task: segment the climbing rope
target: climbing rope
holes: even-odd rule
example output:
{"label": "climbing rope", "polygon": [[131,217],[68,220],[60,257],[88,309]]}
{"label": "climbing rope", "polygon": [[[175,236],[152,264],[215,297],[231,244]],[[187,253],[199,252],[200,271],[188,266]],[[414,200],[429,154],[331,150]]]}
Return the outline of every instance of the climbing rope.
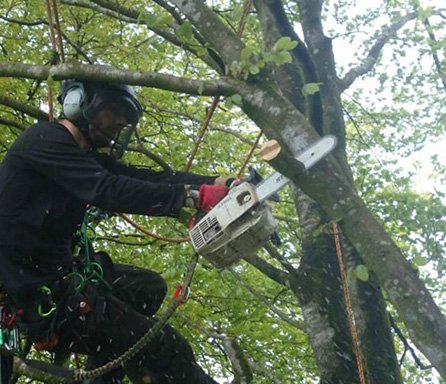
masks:
{"label": "climbing rope", "polygon": [[144,228],[131,219],[126,215],[121,213],[116,214],[120,217],[135,228],[139,230],[141,232],[156,239],[156,240],[160,240],[172,243],[181,243],[190,241],[189,237],[183,238],[174,238],[164,237],[159,235]]}
{"label": "climbing rope", "polygon": [[237,178],[241,178],[254,153],[254,152],[258,145],[263,133],[264,132],[260,131],[248,154],[239,171],[237,175]]}
{"label": "climbing rope", "polygon": [[[211,105],[207,112],[206,117],[204,121],[199,130],[198,136],[195,143],[187,162],[184,168],[184,172],[189,172],[199,147],[202,142],[210,124],[210,122],[220,102],[220,96],[214,97]],[[238,24],[237,33],[237,37],[241,38],[243,34],[246,25],[247,17],[251,8],[252,4],[252,0],[245,0],[241,17]]]}
{"label": "climbing rope", "polygon": [[[65,60],[65,55],[64,57],[61,29],[59,19],[59,15],[56,0],[46,0],[47,13],[51,46],[52,50],[52,56],[50,61],[50,65],[56,65],[60,59],[63,63]],[[53,91],[51,86],[49,83],[48,88],[48,102],[49,112],[48,114],[50,123],[54,121],[54,100]]]}
{"label": "climbing rope", "polygon": [[197,152],[199,147],[203,140],[205,134],[209,126],[210,122],[219,103],[221,97],[217,96],[213,100],[211,105],[208,111],[205,119],[199,131],[198,137],[195,143],[187,162],[184,169],[184,172],[189,172]]}
{"label": "climbing rope", "polygon": [[340,236],[340,231],[339,227],[337,223],[333,222],[333,231],[335,239],[336,250],[340,273],[345,305],[346,307],[350,331],[351,333],[355,356],[358,369],[358,372],[361,384],[366,384],[363,364],[359,347],[359,340],[355,321],[352,306],[348,285],[346,277],[344,260]]}

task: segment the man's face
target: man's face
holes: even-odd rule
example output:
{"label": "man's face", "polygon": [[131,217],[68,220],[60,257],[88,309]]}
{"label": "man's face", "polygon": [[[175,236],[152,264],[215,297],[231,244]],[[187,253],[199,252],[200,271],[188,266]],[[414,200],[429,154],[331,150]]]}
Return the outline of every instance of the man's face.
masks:
{"label": "man's face", "polygon": [[108,103],[101,107],[91,121],[90,120],[89,134],[92,145],[97,148],[106,147],[110,147],[120,131],[128,124],[125,112],[125,107],[121,106],[116,103]]}

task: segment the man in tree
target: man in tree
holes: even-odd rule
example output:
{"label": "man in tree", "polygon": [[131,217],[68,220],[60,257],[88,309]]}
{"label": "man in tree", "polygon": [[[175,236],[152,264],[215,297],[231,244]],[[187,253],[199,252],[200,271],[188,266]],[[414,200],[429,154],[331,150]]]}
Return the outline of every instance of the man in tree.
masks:
{"label": "man in tree", "polygon": [[[0,281],[7,293],[11,311],[17,315],[17,324],[38,349],[65,352],[70,351],[88,354],[95,358],[94,364],[110,360],[120,355],[134,345],[155,322],[153,316],[163,301],[167,290],[164,280],[155,272],[124,265],[113,265],[105,253],[91,254],[88,244],[83,247],[83,258],[73,258],[73,237],[82,222],[88,204],[111,211],[157,216],[178,216],[184,205],[193,201],[190,185],[201,185],[198,201],[205,208],[211,206],[224,196],[228,189],[226,178],[169,172],[159,172],[125,166],[116,160],[124,151],[143,111],[130,86],[70,80],[64,82],[59,100],[63,107],[63,118],[56,122],[40,122],[32,126],[15,142],[0,167]],[[133,381],[156,383],[216,383],[196,364],[191,348],[181,335],[166,325],[152,343],[125,366],[126,373]],[[120,383],[123,373],[116,371],[105,377],[96,379],[95,383]],[[111,147],[111,154],[99,153],[96,148]]]}

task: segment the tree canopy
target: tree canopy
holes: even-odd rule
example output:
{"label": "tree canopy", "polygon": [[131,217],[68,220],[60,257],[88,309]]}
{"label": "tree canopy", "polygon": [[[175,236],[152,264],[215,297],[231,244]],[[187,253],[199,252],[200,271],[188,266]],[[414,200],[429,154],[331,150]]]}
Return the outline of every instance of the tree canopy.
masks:
{"label": "tree canopy", "polygon": [[[145,111],[124,162],[140,166],[184,170],[189,162],[194,173],[237,175],[251,150],[274,138],[282,151],[267,165],[256,150],[248,162],[266,176],[275,169],[292,179],[292,187],[280,192],[281,201],[272,205],[282,243],[279,248],[271,244],[227,270],[218,271],[202,259],[194,275],[190,300],[177,310],[171,321],[192,343],[201,364],[221,383],[346,383],[361,382],[345,304],[333,228],[338,226],[359,343],[359,354],[367,383],[432,383],[446,380],[445,257],[446,234],[445,177],[444,153],[431,149],[444,139],[446,83],[446,9],[440,1],[414,0],[388,0],[365,4],[349,0],[274,0],[216,1],[190,0],[119,1],[109,0],[1,0],[0,5],[0,138],[2,157],[17,136],[36,121],[61,112],[56,100],[61,80],[73,78],[132,84]],[[185,272],[193,251],[190,243],[174,243],[148,236],[111,212],[95,228],[95,247],[109,251],[116,261],[137,264],[163,273],[172,294]],[[338,145],[334,152],[306,173],[295,156],[326,133],[338,136]],[[164,238],[187,238],[187,228],[179,220],[133,216],[133,221]],[[57,20],[48,20],[48,6],[57,4]],[[57,44],[56,21],[60,21],[60,39],[63,49]],[[190,157],[200,135],[204,134],[195,156]],[[430,172],[429,186],[421,175],[420,170]],[[37,375],[24,367],[23,373],[37,380]],[[56,34],[52,47],[50,29]],[[421,162],[412,160],[422,153]]]}

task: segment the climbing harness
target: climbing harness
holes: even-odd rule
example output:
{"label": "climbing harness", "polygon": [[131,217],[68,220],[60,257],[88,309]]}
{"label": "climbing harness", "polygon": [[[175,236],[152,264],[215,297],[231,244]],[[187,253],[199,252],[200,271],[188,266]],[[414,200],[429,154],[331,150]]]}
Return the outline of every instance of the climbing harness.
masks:
{"label": "climbing harness", "polygon": [[102,366],[92,370],[88,371],[82,369],[78,369],[73,372],[73,379],[77,381],[81,381],[96,378],[124,364],[132,358],[145,347],[150,344],[162,329],[181,303],[185,300],[187,293],[186,287],[190,286],[196,266],[198,262],[198,254],[195,253],[190,263],[184,279],[181,285],[183,288],[164,313],[160,315],[158,320],[135,344],[119,357]]}

